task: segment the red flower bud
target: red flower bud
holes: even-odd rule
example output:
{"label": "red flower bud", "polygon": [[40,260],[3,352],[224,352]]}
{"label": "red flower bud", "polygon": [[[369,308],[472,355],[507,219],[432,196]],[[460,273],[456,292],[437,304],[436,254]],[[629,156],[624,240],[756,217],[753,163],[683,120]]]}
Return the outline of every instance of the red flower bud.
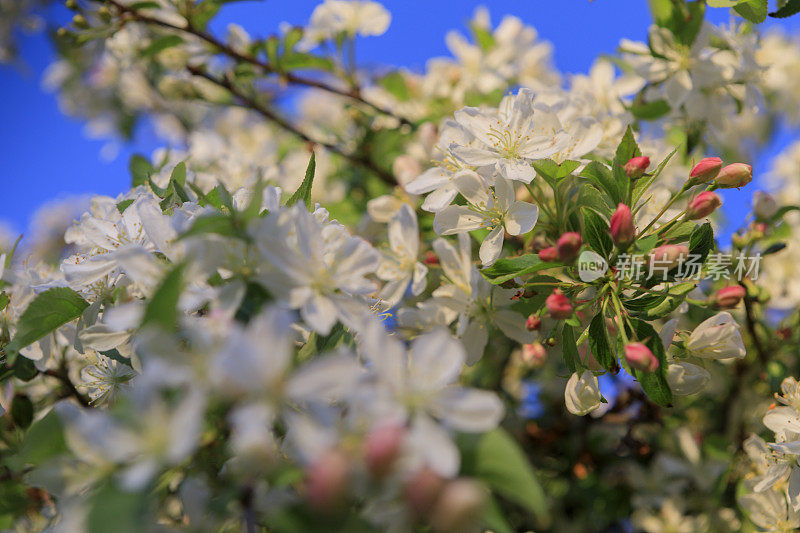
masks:
{"label": "red flower bud", "polygon": [[651,251],[650,267],[656,266],[660,268],[666,267],[668,270],[678,265],[681,261],[688,258],[689,250],[687,246],[681,245],[668,244],[657,247]]}
{"label": "red flower bud", "polygon": [[659,362],[650,349],[643,344],[638,342],[633,342],[626,345],[624,351],[626,360],[632,368],[647,372],[654,372],[659,366]]}
{"label": "red flower bud", "polygon": [[541,318],[535,314],[531,314],[526,321],[525,326],[528,331],[536,331],[540,329],[541,325]]}
{"label": "red flower bud", "polygon": [[573,313],[573,308],[569,300],[560,290],[556,289],[551,295],[547,297],[545,303],[549,313],[554,319],[565,319],[571,317]]}
{"label": "red flower bud", "polygon": [[746,294],[745,288],[740,285],[734,285],[732,286],[724,287],[718,291],[714,297],[714,301],[718,307],[725,309],[736,307]]}
{"label": "red flower bud", "polygon": [[542,365],[546,359],[546,351],[543,345],[539,342],[535,342],[530,344],[526,344],[522,346],[522,360],[528,365],[532,367],[537,367]]}
{"label": "red flower bud", "polygon": [[372,475],[376,477],[381,477],[390,472],[396,460],[399,455],[405,433],[405,427],[395,424],[383,424],[372,430],[367,436],[364,445],[364,458],[367,468]]}
{"label": "red flower bud", "polygon": [[330,450],[322,455],[308,467],[306,481],[306,498],[311,506],[322,511],[329,511],[338,506],[343,500],[349,483],[350,463],[347,457],[339,450]]}
{"label": "red flower bud", "polygon": [[690,173],[690,178],[697,183],[706,183],[717,177],[722,167],[722,160],[717,157],[708,157],[703,159],[694,166]]}
{"label": "red flower bud", "polygon": [[626,174],[630,179],[634,180],[642,177],[650,165],[650,161],[649,157],[640,156],[638,157],[631,158],[623,167]]}
{"label": "red flower bud", "polygon": [[582,242],[580,234],[575,232],[567,232],[560,236],[557,242],[557,250],[559,259],[564,262],[571,262],[576,258],[580,249]]}
{"label": "red flower bud", "polygon": [[434,530],[444,533],[457,533],[468,531],[478,530],[487,501],[488,493],[484,486],[474,480],[465,478],[458,478],[447,483],[431,512],[430,521]]}
{"label": "red flower bud", "polygon": [[610,220],[610,230],[612,238],[615,244],[621,248],[625,248],[632,243],[635,237],[635,230],[633,218],[630,208],[623,203],[619,203],[617,208]]}
{"label": "red flower bud", "polygon": [[439,264],[439,260],[435,253],[433,251],[429,250],[430,251],[427,251],[423,259],[423,263],[427,265],[437,265]]}
{"label": "red flower bud", "polygon": [[558,261],[558,256],[559,256],[557,248],[553,246],[542,249],[538,252],[538,256],[540,260],[547,262],[554,262]]}
{"label": "red flower bud", "polygon": [[746,185],[751,181],[753,176],[752,171],[752,166],[742,163],[734,163],[724,167],[717,176],[714,183],[721,188],[739,188]]}
{"label": "red flower bud", "polygon": [[709,191],[704,191],[699,194],[693,199],[689,203],[687,208],[686,215],[689,220],[697,220],[706,217],[718,208],[722,203],[721,199],[716,193]]}
{"label": "red flower bud", "polygon": [[433,471],[427,468],[423,468],[415,473],[405,484],[404,489],[404,495],[410,509],[418,515],[424,515],[432,508],[444,487],[445,480]]}

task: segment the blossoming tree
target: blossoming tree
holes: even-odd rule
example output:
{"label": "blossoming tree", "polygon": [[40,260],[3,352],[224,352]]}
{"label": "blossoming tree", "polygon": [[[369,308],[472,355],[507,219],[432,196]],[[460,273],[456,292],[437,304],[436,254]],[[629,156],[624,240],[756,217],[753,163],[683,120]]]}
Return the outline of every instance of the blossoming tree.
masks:
{"label": "blossoming tree", "polygon": [[[152,122],[165,148],[130,159],[131,189],[115,197],[97,196],[81,205],[51,205],[28,240],[0,237],[0,525],[8,531],[555,531],[794,531],[800,527],[800,388],[791,376],[800,373],[800,291],[795,281],[800,251],[800,143],[791,146],[765,171],[749,164],[779,128],[800,121],[800,42],[783,32],[760,30],[769,10],[766,0],[650,0],[653,22],[646,43],[622,40],[615,56],[598,58],[588,73],[565,76],[550,65],[551,47],[513,15],[494,26],[482,8],[469,23],[469,37],[453,31],[446,39],[453,57],[431,59],[422,71],[359,66],[354,39],[384,34],[392,19],[386,8],[370,0],[326,0],[312,11],[307,27],[279,27],[274,34],[252,37],[236,24],[219,36],[208,25],[229,0],[66,0],[74,20],[53,34],[61,57],[46,73],[65,110],[122,143],[140,121]],[[31,21],[39,1],[0,2],[0,61],[13,58],[13,26]],[[753,196],[753,213],[721,213],[721,188]],[[731,8],[731,24],[716,27],[705,20],[706,10]],[[800,1],[787,0],[768,15],[781,19],[800,11]],[[754,173],[767,191],[751,192]],[[719,239],[720,230],[734,226],[732,239]]]}

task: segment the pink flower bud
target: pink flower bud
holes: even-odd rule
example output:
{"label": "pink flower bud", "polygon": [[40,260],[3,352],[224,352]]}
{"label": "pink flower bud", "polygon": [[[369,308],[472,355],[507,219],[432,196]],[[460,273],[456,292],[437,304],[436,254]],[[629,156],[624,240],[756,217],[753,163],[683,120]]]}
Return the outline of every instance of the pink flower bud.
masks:
{"label": "pink flower bud", "polygon": [[724,309],[728,309],[736,307],[746,294],[745,288],[740,285],[734,285],[726,287],[719,290],[714,297],[714,300],[717,306]]}
{"label": "pink flower bud", "polygon": [[405,427],[397,424],[382,424],[371,431],[367,436],[364,445],[364,458],[367,468],[372,475],[376,477],[381,477],[390,472],[400,452],[405,432]]}
{"label": "pink flower bud", "polygon": [[612,238],[615,244],[621,248],[624,248],[631,244],[635,238],[635,230],[633,218],[630,208],[623,203],[619,203],[617,208],[610,220],[610,230]]}
{"label": "pink flower bud", "polygon": [[643,176],[647,169],[650,165],[650,161],[649,157],[640,156],[638,157],[631,158],[623,167],[626,174],[630,179],[635,180]]}
{"label": "pink flower bud", "polygon": [[566,319],[572,316],[573,312],[573,308],[569,300],[560,290],[556,289],[551,295],[546,298],[545,304],[550,315],[555,319]]}
{"label": "pink flower bud", "polygon": [[718,208],[722,203],[721,199],[716,193],[709,191],[704,191],[699,194],[693,199],[689,203],[687,208],[686,215],[689,220],[697,220],[706,217]]}
{"label": "pink flower bud", "polygon": [[576,258],[580,249],[582,242],[580,234],[576,232],[567,232],[560,236],[557,242],[557,250],[559,259],[564,262],[571,262]]}
{"label": "pink flower bud", "polygon": [[540,260],[547,262],[554,262],[558,261],[558,251],[556,247],[551,246],[543,249],[538,252],[538,256]]}
{"label": "pink flower bud", "polygon": [[703,159],[694,166],[690,173],[690,178],[696,183],[706,183],[717,177],[722,167],[722,160],[717,157],[708,157]]}
{"label": "pink flower bud", "polygon": [[643,344],[638,342],[633,342],[626,345],[624,351],[626,360],[632,368],[647,372],[654,372],[659,366],[659,362],[650,349]]}
{"label": "pink flower bud", "polygon": [[483,485],[471,479],[459,478],[447,483],[431,513],[431,523],[436,531],[447,533],[457,533],[476,530],[480,524],[484,509],[487,502],[487,492]]}
{"label": "pink flower bud", "polygon": [[546,350],[542,344],[538,342],[535,342],[530,344],[526,344],[522,346],[522,359],[528,366],[535,367],[541,366],[546,361]]}
{"label": "pink flower bud", "polygon": [[420,516],[427,514],[436,502],[444,487],[445,481],[441,476],[428,468],[423,468],[411,476],[406,482],[404,486],[404,496],[409,508],[416,514]]}
{"label": "pink flower bud", "polygon": [[531,314],[526,321],[525,326],[528,331],[536,331],[540,329],[541,325],[541,318],[535,314]]}
{"label": "pink flower bud", "polygon": [[652,250],[650,262],[651,268],[654,266],[670,269],[675,267],[683,260],[688,259],[689,250],[687,246],[683,245],[667,244],[658,247]]}
{"label": "pink flower bud", "polygon": [[423,263],[427,265],[437,265],[439,264],[439,260],[435,253],[433,251],[429,250],[430,251],[427,251],[423,259]]}
{"label": "pink flower bud", "polygon": [[343,500],[349,484],[350,462],[346,455],[340,451],[334,449],[324,453],[311,464],[306,473],[306,498],[311,506],[321,511],[329,511],[337,507]]}
{"label": "pink flower bud", "polygon": [[721,188],[739,188],[745,186],[751,181],[753,176],[752,171],[752,166],[742,163],[735,163],[723,167],[717,176],[714,183]]}

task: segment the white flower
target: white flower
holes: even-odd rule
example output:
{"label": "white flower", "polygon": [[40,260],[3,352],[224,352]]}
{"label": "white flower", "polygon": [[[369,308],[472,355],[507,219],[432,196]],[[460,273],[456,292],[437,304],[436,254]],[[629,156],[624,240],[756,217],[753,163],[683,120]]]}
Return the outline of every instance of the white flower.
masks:
{"label": "white flower", "polygon": [[299,46],[303,49],[308,50],[318,43],[326,40],[330,40],[341,34],[351,37],[356,35],[369,36],[380,36],[387,30],[391,20],[391,15],[381,4],[367,0],[328,0],[314,9],[309,26],[306,30],[304,37]]}
{"label": "white flower", "polygon": [[388,336],[380,323],[373,321],[364,328],[360,348],[375,375],[375,397],[367,395],[366,402],[372,406],[383,406],[387,404],[379,399],[387,394],[389,402],[397,407],[391,410],[397,415],[411,418],[412,440],[425,442],[425,455],[433,459],[431,466],[441,474],[450,477],[458,472],[458,451],[449,436],[447,430],[482,433],[497,427],[504,413],[502,401],[492,392],[457,385],[466,356],[463,345],[442,328],[416,337],[407,349],[397,338]]}
{"label": "white flower", "polygon": [[425,265],[417,261],[419,246],[419,234],[417,218],[413,209],[405,203],[394,217],[390,220],[388,229],[390,250],[383,254],[384,258],[376,273],[378,277],[388,282],[382,289],[379,296],[389,307],[393,306],[401,300],[410,283],[413,295],[420,295],[425,288],[428,269]]}
{"label": "white flower", "polygon": [[587,370],[580,375],[576,371],[570,378],[567,383],[565,391],[565,404],[569,412],[576,415],[581,416],[585,415],[599,408],[601,404],[601,395],[598,380],[591,371]]}
{"label": "white flower", "polygon": [[745,347],[738,329],[738,325],[729,312],[721,312],[701,323],[691,334],[686,344],[686,348],[695,356],[703,358],[710,358],[719,360],[740,359],[746,355]]}
{"label": "white flower", "polygon": [[455,121],[474,136],[477,142],[472,146],[453,145],[450,149],[453,154],[468,164],[477,167],[494,166],[498,174],[505,178],[530,183],[537,174],[530,164],[531,161],[549,157],[569,145],[571,138],[563,129],[557,115],[546,106],[538,105],[534,102],[535,94],[531,89],[520,89],[517,95],[507,96],[502,100],[499,109],[485,110],[472,107],[465,107],[455,113]]}
{"label": "white flower", "polygon": [[495,179],[494,188],[490,187],[482,177],[473,171],[461,171],[454,179],[458,191],[466,198],[469,206],[450,206],[436,213],[434,220],[434,230],[441,235],[464,233],[484,228],[491,230],[481,245],[479,255],[484,266],[492,265],[500,257],[505,231],[514,236],[524,234],[532,229],[538,218],[538,207],[527,202],[515,200],[513,184],[501,177]]}
{"label": "white flower", "polygon": [[327,222],[327,212],[309,213],[303,206],[295,205],[291,209],[271,212],[254,228],[253,233],[258,249],[271,268],[265,268],[259,277],[265,285],[294,309],[299,309],[304,320],[310,327],[323,335],[327,335],[338,319],[353,325],[367,309],[366,303],[355,298],[373,292],[376,286],[364,276],[375,271],[379,262],[379,255],[365,240],[349,235],[344,227],[334,222]]}
{"label": "white flower", "polygon": [[710,373],[703,367],[683,361],[669,363],[667,371],[667,379],[669,387],[673,394],[680,395],[689,395],[694,394],[702,390],[711,378]]}
{"label": "white flower", "polygon": [[755,525],[768,531],[781,532],[795,531],[800,525],[800,511],[797,506],[799,494],[776,490],[769,490],[764,492],[746,494],[737,498],[737,502],[747,512],[750,519]]}
{"label": "white flower", "polygon": [[454,176],[461,170],[470,168],[465,163],[451,152],[451,147],[468,146],[475,142],[474,137],[452,120],[447,120],[442,126],[438,142],[435,148],[440,154],[435,166],[425,171],[404,186],[408,193],[417,195],[429,193],[422,204],[422,209],[431,212],[437,212],[448,206],[456,196],[458,192],[453,181]]}

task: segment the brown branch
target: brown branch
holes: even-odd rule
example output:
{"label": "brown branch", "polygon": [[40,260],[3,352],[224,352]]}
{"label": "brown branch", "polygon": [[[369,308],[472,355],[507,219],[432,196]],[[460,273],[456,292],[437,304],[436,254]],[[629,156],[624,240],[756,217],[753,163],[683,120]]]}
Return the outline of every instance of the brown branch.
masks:
{"label": "brown branch", "polygon": [[88,398],[78,391],[76,387],[68,375],[66,369],[57,370],[48,369],[42,372],[42,374],[58,379],[67,390],[71,396],[75,398],[83,407],[90,407],[90,402]]}
{"label": "brown branch", "polygon": [[347,152],[335,144],[317,140],[312,138],[289,121],[275,112],[271,109],[243,91],[232,82],[228,77],[218,78],[210,74],[200,67],[190,65],[186,67],[190,73],[196,76],[201,77],[227,90],[247,107],[258,113],[270,121],[308,143],[321,146],[372,172],[389,185],[395,185],[396,181],[392,175],[379,167],[370,159],[364,156]]}
{"label": "brown branch", "polygon": [[769,356],[767,351],[756,331],[756,321],[753,306],[752,299],[750,298],[747,286],[742,282],[738,283],[745,289],[745,295],[743,299],[745,310],[745,319],[747,330],[751,338],[762,366],[765,366],[768,362]]}
{"label": "brown branch", "polygon": [[377,112],[394,118],[404,125],[415,126],[412,122],[405,118],[398,116],[391,111],[367,100],[362,97],[360,89],[356,87],[350,90],[341,89],[321,81],[299,76],[290,72],[285,72],[254,56],[240,52],[212,35],[192,27],[187,20],[187,27],[183,28],[162,20],[142,14],[135,9],[121,3],[117,0],[100,0],[113,6],[122,13],[127,13],[137,21],[151,24],[192,35],[215,47],[221,52],[238,61],[244,62],[261,68],[265,73],[278,75],[287,83],[315,88],[354,100],[372,109]]}

